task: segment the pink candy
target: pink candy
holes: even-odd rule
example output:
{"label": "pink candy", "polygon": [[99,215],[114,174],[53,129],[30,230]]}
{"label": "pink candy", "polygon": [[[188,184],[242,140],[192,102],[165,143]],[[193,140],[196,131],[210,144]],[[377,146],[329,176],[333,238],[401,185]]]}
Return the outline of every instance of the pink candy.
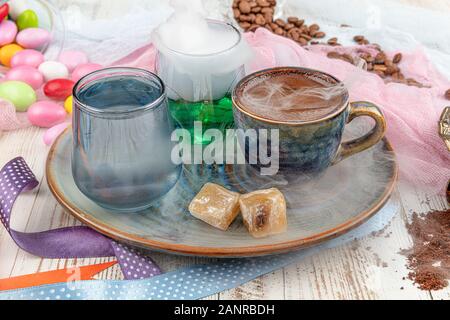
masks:
{"label": "pink candy", "polygon": [[63,63],[69,70],[71,72],[80,65],[87,64],[88,64],[89,61],[87,56],[84,52],[78,51],[65,51],[60,54],[59,58],[59,62]]}
{"label": "pink candy", "polygon": [[51,35],[47,30],[39,28],[28,28],[18,33],[16,41],[19,45],[27,49],[35,49],[40,48],[47,44],[51,41]]}
{"label": "pink candy", "polygon": [[43,85],[44,79],[43,75],[35,68],[28,66],[20,66],[9,70],[6,75],[6,80],[12,80],[25,82],[35,89],[39,89]]}
{"label": "pink candy", "polygon": [[26,65],[29,66],[36,68],[40,66],[44,61],[45,59],[42,53],[38,51],[30,49],[26,49],[19,52],[14,55],[11,60],[11,67],[13,68]]}
{"label": "pink candy", "polygon": [[70,124],[71,123],[64,122],[66,123],[59,124],[47,130],[44,135],[43,138],[44,143],[48,146],[52,145],[56,138],[64,132]]}
{"label": "pink candy", "polygon": [[28,109],[27,114],[29,122],[32,124],[39,127],[49,128],[54,126],[60,123],[64,122],[67,114],[63,107],[56,103],[49,101],[40,101],[35,103]]}
{"label": "pink candy", "polygon": [[18,30],[18,29],[15,23],[11,21],[7,20],[6,20],[0,23],[0,46],[2,46],[13,43],[16,37]]}
{"label": "pink candy", "polygon": [[99,70],[103,68],[101,65],[92,63],[87,63],[89,64],[84,64],[80,65],[76,68],[75,69],[72,74],[72,80],[75,82],[77,82],[82,78],[92,72]]}

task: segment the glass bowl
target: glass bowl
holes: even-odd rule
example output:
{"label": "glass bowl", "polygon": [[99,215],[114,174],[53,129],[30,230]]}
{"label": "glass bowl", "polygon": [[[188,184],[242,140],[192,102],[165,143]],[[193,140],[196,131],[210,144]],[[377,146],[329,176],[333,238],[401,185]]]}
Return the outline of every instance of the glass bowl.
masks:
{"label": "glass bowl", "polygon": [[[57,60],[64,46],[65,36],[65,25],[61,14],[58,8],[53,5],[51,1],[47,0],[27,0],[27,7],[37,13],[39,20],[39,28],[43,28],[50,32],[52,39],[52,41],[39,50],[44,54],[46,60]],[[4,66],[0,66],[0,73],[4,74],[10,69]],[[10,1],[0,1],[0,5],[4,5],[3,4]]]}

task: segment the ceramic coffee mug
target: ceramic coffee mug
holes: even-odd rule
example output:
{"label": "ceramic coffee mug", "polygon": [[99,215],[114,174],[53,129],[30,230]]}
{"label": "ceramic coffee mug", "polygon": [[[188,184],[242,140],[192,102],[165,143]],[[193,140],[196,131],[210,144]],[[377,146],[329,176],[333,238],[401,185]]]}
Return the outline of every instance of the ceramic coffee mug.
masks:
{"label": "ceramic coffee mug", "polygon": [[[279,121],[259,115],[245,104],[249,102],[243,100],[243,94],[248,86],[253,84],[260,79],[267,79],[279,75],[287,75],[312,79],[331,86],[341,84],[339,80],[330,75],[319,71],[302,68],[282,67],[260,71],[250,75],[243,79],[236,87],[233,94],[234,117],[237,128],[245,130],[252,129],[279,129],[279,164],[280,170],[295,171],[296,173],[317,174],[347,158],[370,148],[378,143],[384,137],[386,130],[386,121],[380,109],[370,102],[356,102],[350,103],[348,90],[343,87],[342,98],[337,107],[330,113],[318,119],[306,120],[299,118],[294,121]],[[347,142],[342,141],[345,126],[357,117],[367,116],[373,118],[376,123],[375,127],[363,137]],[[241,141],[241,145],[247,152],[249,143],[248,139],[246,142]]]}

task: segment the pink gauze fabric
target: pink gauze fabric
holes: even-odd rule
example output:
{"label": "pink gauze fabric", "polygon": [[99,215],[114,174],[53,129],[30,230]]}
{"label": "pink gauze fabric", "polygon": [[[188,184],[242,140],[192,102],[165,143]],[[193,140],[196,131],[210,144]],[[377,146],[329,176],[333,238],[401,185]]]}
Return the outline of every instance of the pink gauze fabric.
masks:
{"label": "pink gauze fabric", "polygon": [[[319,70],[331,74],[339,79],[351,81],[350,93],[352,102],[363,100],[373,102],[382,109],[387,119],[388,127],[387,136],[394,148],[398,158],[402,180],[426,189],[432,193],[442,193],[450,176],[450,154],[438,134],[438,123],[440,115],[444,107],[449,104],[444,97],[444,93],[450,86],[450,81],[441,75],[427,58],[422,48],[418,48],[413,52],[403,52],[403,59],[400,66],[406,77],[411,77],[432,88],[419,88],[393,83],[386,83],[379,77],[354,66],[346,62],[327,58],[326,54],[330,49],[324,46],[311,46],[306,50],[289,39],[275,35],[264,29],[259,29],[254,33],[248,33],[244,36],[255,51],[255,58],[248,68],[247,73],[278,66],[299,66]],[[130,66],[144,68],[154,71],[156,52],[154,46],[147,46],[118,61],[114,65]],[[373,53],[373,48],[357,46],[337,49],[348,53],[355,54],[362,50]]]}

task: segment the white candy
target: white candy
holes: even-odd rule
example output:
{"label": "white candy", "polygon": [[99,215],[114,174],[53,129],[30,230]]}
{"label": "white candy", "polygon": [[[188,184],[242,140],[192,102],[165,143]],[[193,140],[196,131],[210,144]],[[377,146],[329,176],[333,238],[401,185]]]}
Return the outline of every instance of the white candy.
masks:
{"label": "white candy", "polygon": [[47,82],[54,79],[65,79],[69,77],[69,71],[67,67],[63,64],[59,62],[53,61],[46,61],[39,66],[39,70],[43,75],[45,79],[46,83]]}
{"label": "white candy", "polygon": [[25,0],[11,0],[8,2],[9,8],[9,15],[13,18],[11,19],[16,20],[20,14],[29,9],[30,9]]}

